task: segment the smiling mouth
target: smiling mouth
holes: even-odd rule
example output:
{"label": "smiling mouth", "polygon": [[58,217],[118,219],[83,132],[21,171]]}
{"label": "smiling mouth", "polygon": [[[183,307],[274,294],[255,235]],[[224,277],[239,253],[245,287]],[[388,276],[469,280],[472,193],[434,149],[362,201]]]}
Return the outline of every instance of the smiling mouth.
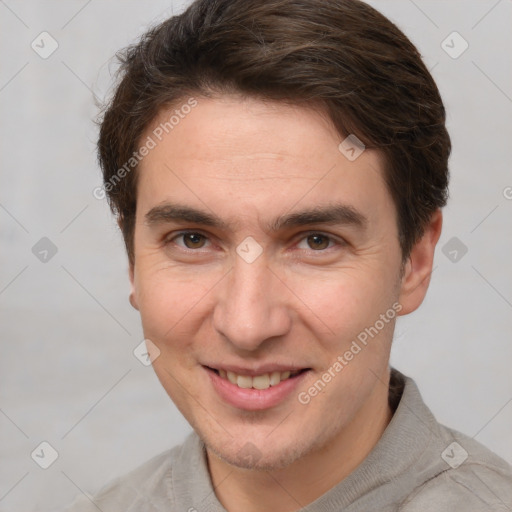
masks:
{"label": "smiling mouth", "polygon": [[223,379],[228,381],[232,384],[244,389],[251,389],[264,390],[277,385],[286,380],[292,379],[305,372],[310,370],[310,368],[306,368],[301,370],[292,371],[276,371],[255,376],[242,375],[229,371],[208,367],[204,367],[216,374]]}

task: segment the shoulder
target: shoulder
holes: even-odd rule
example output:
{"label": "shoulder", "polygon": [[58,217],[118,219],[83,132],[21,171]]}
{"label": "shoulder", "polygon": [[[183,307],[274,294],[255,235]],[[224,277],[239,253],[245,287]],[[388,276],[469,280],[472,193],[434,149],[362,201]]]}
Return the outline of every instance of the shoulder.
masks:
{"label": "shoulder", "polygon": [[399,508],[399,512],[438,512],[442,511],[457,512],[480,511],[493,512],[508,511],[512,510],[512,467],[506,462],[481,444],[469,437],[456,431],[440,425],[440,429],[451,441],[439,454],[443,461],[443,465],[435,475],[427,480],[406,499]]}
{"label": "shoulder", "polygon": [[113,480],[106,485],[95,495],[85,493],[80,495],[66,508],[61,512],[97,512],[99,508],[103,512],[127,512],[144,510],[148,512],[155,512],[167,509],[173,503],[172,480],[173,467],[184,457],[188,442],[183,443],[152,458],[133,470]]}

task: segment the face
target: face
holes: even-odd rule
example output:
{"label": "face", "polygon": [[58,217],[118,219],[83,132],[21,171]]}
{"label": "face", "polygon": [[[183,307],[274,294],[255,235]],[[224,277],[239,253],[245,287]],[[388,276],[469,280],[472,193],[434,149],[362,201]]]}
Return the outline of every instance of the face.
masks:
{"label": "face", "polygon": [[367,411],[388,371],[389,354],[396,313],[412,308],[406,285],[414,267],[408,266],[402,276],[395,207],[384,182],[380,155],[368,149],[352,162],[338,148],[342,139],[318,111],[227,96],[214,99],[197,97],[197,104],[167,134],[157,127],[170,118],[170,112],[162,113],[141,140],[151,136],[157,144],[139,164],[134,266],[131,270],[132,304],[140,311],[145,335],[161,352],[152,364],[163,386],[212,453],[239,467],[281,468],[336,439]]}

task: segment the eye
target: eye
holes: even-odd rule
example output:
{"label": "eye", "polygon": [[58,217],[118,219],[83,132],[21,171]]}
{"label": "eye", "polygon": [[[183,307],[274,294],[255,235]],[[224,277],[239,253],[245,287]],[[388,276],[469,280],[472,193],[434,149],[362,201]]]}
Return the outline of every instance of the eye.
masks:
{"label": "eye", "polygon": [[[298,245],[299,249],[311,249],[315,251],[322,251],[329,248],[336,243],[328,236],[324,234],[320,233],[311,233],[302,239]],[[303,246],[304,241],[307,245],[307,247]]]}
{"label": "eye", "polygon": [[[204,248],[208,240],[205,236],[200,233],[196,232],[183,232],[176,235],[167,241],[166,244],[172,242],[176,243],[180,247],[193,250],[198,249]],[[181,243],[177,242],[181,240]]]}

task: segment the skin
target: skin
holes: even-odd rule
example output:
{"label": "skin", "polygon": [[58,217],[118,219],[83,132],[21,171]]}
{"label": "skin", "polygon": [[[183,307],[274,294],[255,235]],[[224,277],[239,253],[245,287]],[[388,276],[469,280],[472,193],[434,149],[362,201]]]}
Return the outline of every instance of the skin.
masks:
{"label": "skin", "polygon": [[[380,154],[367,149],[352,163],[337,149],[342,138],[317,110],[232,96],[210,98],[197,97],[199,104],[152,149],[139,166],[134,265],[130,268],[131,304],[140,311],[145,336],[157,346],[161,354],[152,364],[165,390],[205,443],[209,470],[217,497],[228,511],[297,511],[323,494],[355,469],[375,445],[392,417],[387,401],[389,376],[389,356],[395,320],[391,320],[307,406],[300,403],[296,394],[309,389],[365,329],[398,302],[404,315],[417,309],[427,292],[435,246],[441,233],[442,213],[436,212],[403,266],[398,237],[395,206],[384,182]],[[235,364],[250,368],[266,363],[279,363],[309,370],[298,389],[275,407],[257,411],[242,410],[224,402],[212,387],[206,365]],[[334,203],[348,205],[367,219],[363,226],[346,223],[285,227],[274,233],[268,225],[280,216]],[[194,222],[148,221],[147,212],[168,202],[202,210],[223,219],[225,226],[213,227]],[[235,250],[250,235],[264,251],[253,263],[247,263]],[[170,115],[163,111],[141,140]],[[257,455],[250,460],[243,456],[248,445]],[[178,236],[183,229],[197,233],[194,237]]]}

